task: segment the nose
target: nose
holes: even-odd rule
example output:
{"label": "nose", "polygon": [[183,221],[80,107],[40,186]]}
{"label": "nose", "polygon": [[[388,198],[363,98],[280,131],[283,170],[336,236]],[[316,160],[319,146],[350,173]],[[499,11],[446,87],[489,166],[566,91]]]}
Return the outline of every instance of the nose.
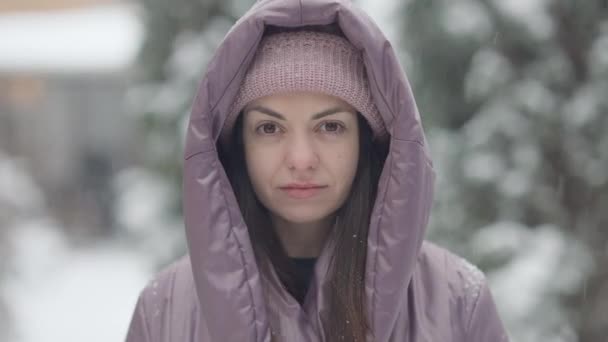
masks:
{"label": "nose", "polygon": [[316,169],[319,163],[319,157],[317,149],[312,139],[305,134],[299,134],[298,136],[294,136],[288,143],[286,149],[286,161],[287,165],[290,170],[299,171],[313,170]]}

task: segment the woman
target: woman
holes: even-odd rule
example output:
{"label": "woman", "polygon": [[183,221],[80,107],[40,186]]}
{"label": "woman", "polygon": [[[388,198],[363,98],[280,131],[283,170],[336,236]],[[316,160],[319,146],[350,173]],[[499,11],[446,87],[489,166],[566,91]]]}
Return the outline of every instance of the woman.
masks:
{"label": "woman", "polygon": [[508,341],[482,273],[464,260],[423,240],[431,206],[434,174],[417,109],[407,81],[391,47],[378,28],[365,14],[344,0],[261,0],[235,24],[215,53],[198,90],[189,124],[184,165],[184,206],[189,255],[162,271],[140,294],[127,338],[127,342],[186,341],[256,342],[269,341],[499,341]]}

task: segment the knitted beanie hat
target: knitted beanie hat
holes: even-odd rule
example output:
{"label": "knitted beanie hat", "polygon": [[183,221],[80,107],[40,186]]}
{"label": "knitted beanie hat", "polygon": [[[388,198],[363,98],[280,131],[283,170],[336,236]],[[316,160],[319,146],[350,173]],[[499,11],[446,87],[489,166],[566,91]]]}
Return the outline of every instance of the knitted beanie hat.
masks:
{"label": "knitted beanie hat", "polygon": [[220,135],[221,142],[227,143],[239,113],[249,102],[268,95],[297,91],[320,92],[340,98],[350,104],[366,119],[372,130],[376,140],[385,140],[388,136],[380,115],[372,98],[361,54],[348,40],[335,34],[312,31],[295,31],[291,32],[282,32],[268,35],[263,38],[232,105]]}

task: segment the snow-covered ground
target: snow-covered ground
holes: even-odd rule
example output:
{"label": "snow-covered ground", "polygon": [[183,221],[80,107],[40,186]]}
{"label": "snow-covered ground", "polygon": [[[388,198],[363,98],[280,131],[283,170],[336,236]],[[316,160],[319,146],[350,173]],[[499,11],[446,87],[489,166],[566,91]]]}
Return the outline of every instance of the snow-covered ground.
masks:
{"label": "snow-covered ground", "polygon": [[4,291],[12,317],[14,334],[14,342],[71,341],[107,342],[124,340],[139,291],[143,288],[151,273],[151,265],[143,256],[116,242],[99,242],[85,248],[73,248],[68,245],[62,232],[49,220],[34,220],[23,222],[14,227],[10,239],[14,250],[12,271],[5,284]]}
{"label": "snow-covered ground", "polygon": [[[124,339],[138,294],[154,271],[150,257],[117,240],[97,241],[85,246],[73,246],[64,232],[47,212],[43,195],[31,178],[19,158],[10,157],[0,152],[0,214],[0,225],[3,230],[0,235],[0,247],[8,248],[8,264],[3,260],[6,273],[0,275],[0,309],[4,304],[8,310],[10,325],[9,342],[74,341],[120,341]],[[8,334],[4,331],[0,331],[0,340]]]}

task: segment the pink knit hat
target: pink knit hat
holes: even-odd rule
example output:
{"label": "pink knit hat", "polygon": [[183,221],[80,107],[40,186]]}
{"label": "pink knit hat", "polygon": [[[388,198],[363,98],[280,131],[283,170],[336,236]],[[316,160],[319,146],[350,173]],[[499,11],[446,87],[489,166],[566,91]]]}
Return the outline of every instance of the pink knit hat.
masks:
{"label": "pink knit hat", "polygon": [[230,134],[240,111],[250,102],[259,98],[273,94],[297,91],[319,92],[338,97],[351,105],[361,113],[369,124],[376,140],[385,140],[388,136],[380,115],[375,105],[370,91],[363,61],[360,53],[348,40],[335,34],[312,31],[296,31],[271,34],[263,37],[259,47],[230,109],[219,139],[225,143],[229,140]]}

